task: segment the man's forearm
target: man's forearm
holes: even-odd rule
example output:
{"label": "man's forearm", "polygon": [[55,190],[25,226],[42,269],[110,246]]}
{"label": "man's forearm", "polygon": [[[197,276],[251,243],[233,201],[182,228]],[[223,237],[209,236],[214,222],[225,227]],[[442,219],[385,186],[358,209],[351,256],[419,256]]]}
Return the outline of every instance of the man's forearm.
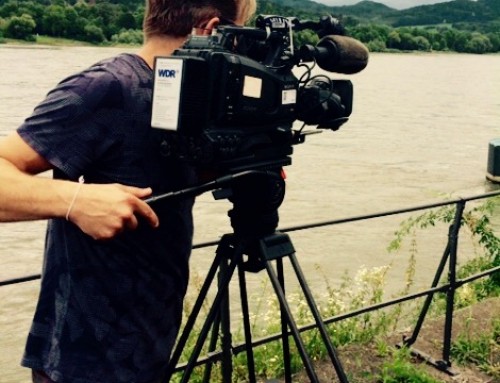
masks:
{"label": "man's forearm", "polygon": [[78,185],[73,182],[57,180],[26,174],[21,171],[8,161],[0,158],[0,221],[4,222],[15,221],[45,219],[49,218],[64,217],[71,202],[72,197]]}
{"label": "man's forearm", "polygon": [[142,216],[150,226],[155,227],[159,225],[158,217],[152,209],[143,199],[151,194],[151,188],[140,188],[116,184],[79,184],[75,182],[51,179],[27,174],[8,161],[0,158],[0,222],[6,222],[55,218],[65,218],[78,226],[82,231],[96,239],[106,239],[111,238],[125,230],[132,230],[138,227],[138,216]]}

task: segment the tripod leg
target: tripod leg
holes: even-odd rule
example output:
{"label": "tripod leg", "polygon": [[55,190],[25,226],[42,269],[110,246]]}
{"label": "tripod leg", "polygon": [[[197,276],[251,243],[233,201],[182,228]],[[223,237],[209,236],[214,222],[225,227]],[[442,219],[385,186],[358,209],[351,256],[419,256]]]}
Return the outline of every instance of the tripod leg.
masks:
{"label": "tripod leg", "polygon": [[201,310],[204,300],[205,300],[211,285],[214,279],[222,257],[222,254],[216,252],[216,256],[210,268],[191,313],[186,323],[169,362],[166,378],[166,382],[168,382],[175,370],[190,335],[194,327],[197,318]]}
{"label": "tripod leg", "polygon": [[[221,339],[222,357],[221,367],[222,373],[222,378],[223,382],[231,382],[232,378],[232,355],[231,351],[232,343],[232,337],[230,327],[230,319],[229,315],[230,310],[229,299],[229,286],[224,286],[224,278],[228,271],[228,265],[227,260],[223,257],[220,265],[218,279],[218,285],[219,289],[226,289],[227,293],[221,302],[221,306],[216,315],[212,329],[211,337],[208,350],[209,354],[216,350],[218,340]],[[214,362],[211,361],[206,364],[204,375],[204,382],[209,383]]]}
{"label": "tripod leg", "polygon": [[250,317],[247,294],[245,272],[244,268],[241,264],[238,265],[238,269],[240,288],[241,303],[242,309],[243,319],[245,338],[245,345],[246,349],[249,383],[256,383],[256,379],[255,364],[254,355],[252,345],[252,336],[250,322]]}
{"label": "tripod leg", "polygon": [[297,347],[303,363],[309,378],[312,383],[320,383],[314,369],[312,362],[307,354],[302,338],[300,336],[298,328],[295,322],[290,308],[286,300],[284,293],[274,270],[270,263],[266,261],[266,269],[279,301],[284,313]]}
{"label": "tripod leg", "polygon": [[[220,317],[220,312],[219,312],[216,317],[213,325],[212,332],[209,344],[208,353],[213,352],[216,350],[217,342],[219,337],[220,325],[221,320]],[[211,373],[212,373],[213,362],[208,362],[205,368],[203,380],[203,382],[207,383],[210,382]]]}
{"label": "tripod leg", "polygon": [[[282,341],[285,382],[290,383],[292,382],[291,378],[292,374],[291,363],[290,346],[289,341],[288,328],[287,323],[285,319],[286,315],[286,311],[280,302],[281,322]],[[285,295],[285,287],[284,274],[283,263],[281,257],[276,261],[277,263],[278,280],[282,290]]]}
{"label": "tripod leg", "polygon": [[295,254],[291,253],[289,257],[300,285],[316,323],[328,352],[329,356],[336,371],[338,377],[341,383],[349,383],[340,361],[336,353],[325,326],[321,318],[319,311],[304,277],[303,273],[297,260]]}
{"label": "tripod leg", "polygon": [[[281,305],[282,314],[287,320],[295,340],[304,365],[311,381],[317,382],[317,378],[314,372],[313,367],[307,355],[297,327],[294,322],[284,294],[284,280],[282,262],[283,257],[289,257],[300,285],[321,335],[339,379],[341,383],[347,383],[348,380],[338,358],[325,326],[321,318],[319,311],[311,293],[295,255],[295,251],[290,239],[287,235],[280,233],[276,233],[273,235],[262,239],[260,243],[262,258],[266,260],[265,265],[272,283]],[[279,276],[277,278],[269,262],[271,260],[276,260],[278,272]],[[285,330],[281,330],[287,334],[289,333]]]}
{"label": "tripod leg", "polygon": [[[237,264],[241,261],[244,249],[243,245],[241,244],[232,249],[230,236],[224,236],[218,249],[216,259],[218,258],[223,262],[227,262],[227,258],[221,259],[232,250],[232,255],[229,257],[230,261],[227,271],[219,283],[219,288],[199,335],[194,348],[185,369],[181,382],[188,383],[193,370],[195,366],[211,327],[221,307],[223,300],[227,295],[227,287],[228,287]],[[230,380],[224,383],[231,383]]]}
{"label": "tripod leg", "polygon": [[[222,381],[228,383],[232,382],[233,365],[232,360],[232,339],[230,319],[229,290],[229,284],[231,277],[225,283],[225,276],[229,274],[232,276],[234,269],[234,265],[231,270],[226,262],[223,262],[220,269],[219,280],[219,290],[225,291],[221,301],[219,310],[221,329],[221,337],[222,359],[221,365],[222,373]],[[237,264],[241,263],[237,259],[233,259]]]}

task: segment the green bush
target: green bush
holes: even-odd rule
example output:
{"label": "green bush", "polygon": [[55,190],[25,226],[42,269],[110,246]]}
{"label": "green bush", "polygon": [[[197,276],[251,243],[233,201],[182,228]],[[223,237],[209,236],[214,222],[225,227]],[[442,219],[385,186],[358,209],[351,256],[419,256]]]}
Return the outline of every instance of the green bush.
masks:
{"label": "green bush", "polygon": [[5,32],[5,36],[11,38],[29,41],[34,41],[35,37],[33,33],[36,27],[36,23],[30,15],[24,14],[21,16],[14,16],[9,19],[8,20]]}
{"label": "green bush", "polygon": [[101,43],[105,41],[105,36],[103,30],[99,27],[93,24],[85,26],[84,30],[85,36],[85,40],[92,43]]}
{"label": "green bush", "polygon": [[111,40],[113,43],[120,44],[134,45],[138,45],[142,44],[143,40],[143,34],[141,30],[127,29],[129,30],[123,30],[121,31],[117,34],[113,35]]}

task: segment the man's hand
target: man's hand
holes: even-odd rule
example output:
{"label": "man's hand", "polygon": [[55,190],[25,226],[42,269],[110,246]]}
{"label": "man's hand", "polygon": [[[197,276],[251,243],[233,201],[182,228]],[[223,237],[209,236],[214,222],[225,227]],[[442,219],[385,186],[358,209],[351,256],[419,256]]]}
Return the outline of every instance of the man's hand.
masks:
{"label": "man's hand", "polygon": [[139,220],[154,227],[159,225],[158,217],[151,208],[142,198],[149,196],[152,192],[150,188],[139,188],[115,184],[80,184],[73,182],[33,176],[52,168],[50,164],[27,144],[16,132],[0,140],[0,222],[6,222],[66,217],[87,234],[96,239],[108,239],[126,230],[132,230],[137,228]]}
{"label": "man's hand", "polygon": [[[139,188],[117,184],[99,185],[101,184],[83,184],[79,190],[75,189],[76,197],[73,205],[69,214],[68,219],[78,226],[82,231],[95,239],[100,240],[109,239],[127,230],[133,230],[138,227],[140,217],[144,219],[146,223],[155,228],[159,226],[159,220],[153,209],[141,199],[149,196],[153,191],[149,188]],[[76,189],[80,186],[75,185]]]}

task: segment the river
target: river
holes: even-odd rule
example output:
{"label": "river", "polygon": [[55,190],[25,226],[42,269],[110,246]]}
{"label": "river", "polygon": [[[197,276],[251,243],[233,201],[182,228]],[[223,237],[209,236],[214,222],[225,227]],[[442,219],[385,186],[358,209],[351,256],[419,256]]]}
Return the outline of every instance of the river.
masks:
{"label": "river", "polygon": [[[442,201],[446,198],[479,194],[498,188],[485,181],[489,141],[500,137],[500,55],[472,55],[437,53],[413,54],[371,54],[367,68],[354,76],[331,74],[335,78],[350,78],[354,85],[354,110],[349,122],[338,131],[309,136],[304,144],[296,146],[292,166],[287,167],[287,192],[285,201],[280,209],[280,227],[284,227],[377,212]],[[387,279],[388,290],[395,293],[403,286],[409,256],[407,251],[389,254],[386,249],[400,221],[407,216],[399,216],[293,233],[291,237],[299,260],[314,291],[321,293],[326,283],[337,284],[346,270],[352,276],[361,267],[391,266]],[[58,80],[101,59],[123,51],[119,48],[68,47],[64,48],[0,46],[0,137],[15,129]],[[28,373],[18,366],[38,291],[38,281],[0,289],[0,349],[1,383],[28,382]],[[0,280],[40,273],[45,222],[0,224]],[[199,197],[195,209],[195,242],[212,240],[231,230],[226,213],[230,206],[227,201],[215,201],[209,193]],[[429,286],[445,245],[447,228],[439,225],[434,229],[425,231],[418,249],[415,289]],[[193,252],[193,275],[202,275],[212,261],[214,248]],[[474,246],[464,242],[460,259],[473,256]],[[260,281],[250,281],[252,294],[260,294]]]}

